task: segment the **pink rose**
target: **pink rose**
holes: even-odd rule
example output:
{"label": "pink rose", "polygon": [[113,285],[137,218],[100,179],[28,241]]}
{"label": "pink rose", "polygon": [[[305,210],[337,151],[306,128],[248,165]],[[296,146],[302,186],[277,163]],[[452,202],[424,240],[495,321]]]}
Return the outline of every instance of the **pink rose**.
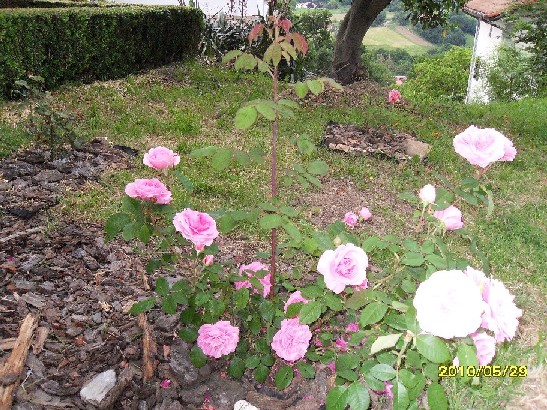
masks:
{"label": "pink rose", "polygon": [[355,213],[351,212],[347,212],[344,217],[344,222],[348,227],[353,228],[357,222],[358,221],[358,217]]}
{"label": "pink rose", "polygon": [[435,211],[433,215],[436,219],[440,220],[444,225],[446,230],[449,231],[458,229],[463,228],[464,224],[462,220],[462,215],[461,211],[457,208],[452,205],[447,208],[441,211]]}
{"label": "pink rose", "polygon": [[317,270],[323,275],[326,286],[336,294],[342,293],[347,285],[361,285],[366,279],[366,269],[368,265],[368,258],[364,250],[350,243],[338,246],[335,250],[328,250],[323,253],[318,262]]}
{"label": "pink rose", "polygon": [[180,161],[180,157],[175,153],[167,148],[160,146],[150,149],[149,152],[144,154],[143,162],[144,164],[157,170],[162,170],[167,168],[176,166]]}
{"label": "pink rose", "polygon": [[308,303],[308,300],[302,296],[300,291],[296,291],[292,293],[287,301],[284,306],[284,311],[286,314],[287,310],[287,309],[290,304],[297,303],[301,302],[305,304]]}
{"label": "pink rose", "polygon": [[480,291],[475,282],[461,271],[457,270],[444,271],[436,271],[426,280],[420,284],[416,292],[413,304],[417,311],[417,320],[422,330],[431,334],[447,339],[455,337],[465,337],[477,330],[481,324],[484,310],[484,303]]}
{"label": "pink rose", "polygon": [[489,279],[485,284],[482,294],[482,296],[487,305],[485,311],[482,322],[482,327],[493,331],[497,342],[502,342],[506,340],[511,340],[515,335],[519,323],[518,319],[522,314],[522,310],[516,307],[514,300],[514,296],[510,294],[508,290],[501,281],[494,279]]}
{"label": "pink rose", "polygon": [[205,266],[211,266],[213,264],[214,260],[214,255],[206,255],[203,259],[203,261],[202,261]]}
{"label": "pink rose", "polygon": [[422,201],[426,204],[431,204],[435,203],[436,195],[436,191],[434,186],[430,184],[426,184],[419,192],[419,196]]}
{"label": "pink rose", "polygon": [[169,204],[171,201],[171,193],[164,184],[157,179],[137,179],[133,182],[126,185],[125,192],[129,197],[145,200],[159,204]]}
{"label": "pink rose", "polygon": [[472,338],[477,350],[477,355],[478,361],[480,366],[488,365],[492,360],[495,355],[495,346],[496,342],[495,339],[484,332],[474,333],[470,335]]}
{"label": "pink rose", "polygon": [[371,218],[372,216],[372,214],[370,210],[366,207],[362,207],[359,213],[359,216],[364,219],[362,220],[367,220]]}
{"label": "pink rose", "polygon": [[394,89],[389,92],[388,97],[390,103],[396,103],[400,102],[401,98],[401,94],[398,90]]}
{"label": "pink rose", "polygon": [[474,126],[471,126],[464,131],[456,136],[453,141],[454,150],[472,164],[484,168],[497,161],[512,161],[516,154],[516,150],[513,146],[512,142],[502,134],[496,130],[491,128],[481,129]]}
{"label": "pink rose", "polygon": [[352,286],[352,288],[356,291],[360,291],[368,288],[368,280],[366,279],[359,285]]}
{"label": "pink rose", "polygon": [[219,233],[216,228],[216,222],[210,215],[187,208],[181,212],[176,214],[173,220],[174,225],[176,230],[181,233],[184,238],[191,241],[199,251],[205,245],[210,246]]}
{"label": "pink rose", "polygon": [[348,344],[344,339],[340,338],[338,338],[335,342],[336,347],[340,350],[342,351],[346,351],[347,350],[349,345]]}
{"label": "pink rose", "polygon": [[197,345],[198,345],[205,355],[217,358],[234,352],[237,346],[239,339],[239,329],[231,325],[229,321],[219,321],[214,324],[205,324],[200,327],[198,331]]}
{"label": "pink rose", "polygon": [[346,328],[346,331],[351,332],[355,332],[359,331],[359,326],[357,322],[352,322],[348,324]]}
{"label": "pink rose", "polygon": [[295,361],[300,359],[306,355],[312,335],[308,325],[304,325],[300,323],[298,318],[282,320],[280,329],[274,336],[271,345],[272,348],[278,356],[287,361]]}
{"label": "pink rose", "polygon": [[[268,266],[261,263],[262,262],[255,261],[250,264],[246,265],[241,265],[239,269],[239,275],[243,277],[245,273],[249,277],[253,277],[253,272],[263,271],[267,271],[269,270]],[[271,290],[271,274],[269,273],[262,278],[257,278],[263,287],[262,291],[263,297],[267,297]],[[259,293],[258,289],[254,289],[250,281],[247,280],[235,282],[235,286],[238,290],[244,287],[246,288],[253,289],[253,293]]]}

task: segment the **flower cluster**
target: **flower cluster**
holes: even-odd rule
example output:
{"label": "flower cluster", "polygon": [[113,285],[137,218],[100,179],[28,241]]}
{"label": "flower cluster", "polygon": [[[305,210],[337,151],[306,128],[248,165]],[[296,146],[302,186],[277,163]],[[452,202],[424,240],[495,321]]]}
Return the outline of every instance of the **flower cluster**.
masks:
{"label": "flower cluster", "polygon": [[[471,336],[477,349],[477,354],[481,365],[488,364],[492,359],[495,353],[495,343],[510,340],[514,337],[518,326],[518,318],[522,315],[522,311],[514,305],[514,296],[510,294],[504,284],[498,280],[491,278],[487,278],[483,272],[468,267],[465,271],[457,270],[435,272],[426,280],[419,285],[413,303],[417,313],[417,319],[421,329],[426,332],[447,339]],[[480,330],[481,327],[494,333],[495,338]]]}
{"label": "flower cluster", "polygon": [[344,217],[344,222],[348,228],[354,228],[357,223],[361,219],[365,221],[370,219],[372,217],[372,213],[370,211],[367,207],[362,207],[358,215],[351,211],[346,213]]}

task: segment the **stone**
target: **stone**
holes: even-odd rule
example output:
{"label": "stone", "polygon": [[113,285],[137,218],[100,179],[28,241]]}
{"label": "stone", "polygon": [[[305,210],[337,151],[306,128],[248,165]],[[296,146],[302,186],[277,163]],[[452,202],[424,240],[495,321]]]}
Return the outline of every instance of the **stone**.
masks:
{"label": "stone", "polygon": [[61,181],[64,177],[62,173],[55,169],[53,170],[43,170],[34,177],[35,180],[41,182],[56,182]]}
{"label": "stone", "polygon": [[182,341],[171,346],[170,356],[170,360],[169,364],[174,377],[179,384],[183,387],[191,386],[199,381],[199,371],[192,363],[190,359],[187,347],[186,347]]}
{"label": "stone", "polygon": [[234,405],[234,410],[259,410],[259,409],[248,402],[244,400],[238,400]]}
{"label": "stone", "polygon": [[430,145],[426,143],[412,139],[406,139],[403,144],[404,148],[406,154],[412,157],[417,155],[421,161],[426,157],[430,150]]}
{"label": "stone", "polygon": [[99,405],[106,396],[109,391],[115,386],[116,382],[116,374],[114,370],[110,369],[95,376],[92,380],[85,384],[83,388],[80,391],[80,396],[82,400],[91,404]]}

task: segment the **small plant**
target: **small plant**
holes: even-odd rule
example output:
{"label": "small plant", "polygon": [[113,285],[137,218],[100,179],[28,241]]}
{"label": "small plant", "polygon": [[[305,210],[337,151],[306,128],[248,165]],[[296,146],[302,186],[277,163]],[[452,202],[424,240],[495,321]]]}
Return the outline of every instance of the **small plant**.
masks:
{"label": "small plant", "polygon": [[15,97],[24,98],[25,102],[29,109],[29,113],[25,127],[25,133],[33,142],[44,145],[55,154],[61,153],[68,145],[73,148],[77,148],[81,146],[83,141],[76,133],[75,128],[77,121],[75,115],[54,109],[53,105],[54,99],[49,91],[44,91],[44,79],[39,76],[29,75],[27,80],[19,80],[15,82],[16,88],[13,93]]}

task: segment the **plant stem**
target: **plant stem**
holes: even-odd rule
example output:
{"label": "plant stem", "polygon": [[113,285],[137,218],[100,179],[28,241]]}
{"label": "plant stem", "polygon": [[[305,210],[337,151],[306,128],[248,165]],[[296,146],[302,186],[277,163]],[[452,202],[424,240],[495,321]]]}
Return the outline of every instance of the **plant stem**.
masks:
{"label": "plant stem", "polygon": [[[272,137],[271,144],[272,148],[271,175],[271,197],[275,198],[277,194],[277,144],[278,126],[277,117],[272,124]],[[276,251],[277,245],[276,230],[274,227],[271,231],[271,251],[270,268],[271,278],[270,276],[271,290],[270,297],[272,300],[275,295],[276,258]],[[275,65],[273,76],[273,99],[276,104],[278,100],[278,67]]]}
{"label": "plant stem", "polygon": [[409,343],[412,339],[414,335],[410,332],[408,330],[404,338],[404,343],[398,355],[397,360],[396,368],[397,372],[398,373],[400,366],[401,365],[403,356],[407,348]]}

